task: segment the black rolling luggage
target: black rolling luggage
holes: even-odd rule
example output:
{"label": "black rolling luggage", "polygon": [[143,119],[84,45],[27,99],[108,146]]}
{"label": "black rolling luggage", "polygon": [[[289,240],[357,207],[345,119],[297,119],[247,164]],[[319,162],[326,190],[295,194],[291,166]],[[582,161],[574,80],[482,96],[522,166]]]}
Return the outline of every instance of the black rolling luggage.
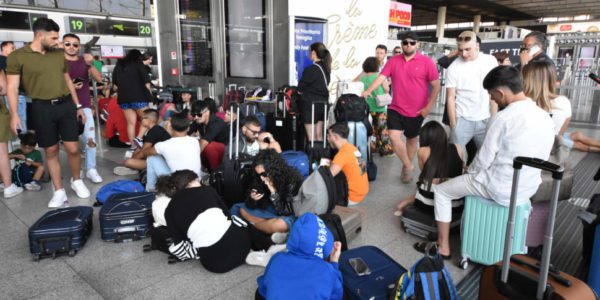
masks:
{"label": "black rolling luggage", "polygon": [[92,207],[82,206],[76,206],[49,211],[40,218],[28,230],[30,250],[36,262],[41,258],[49,256],[54,257],[59,254],[66,254],[72,256],[83,247],[92,231],[93,225],[92,221],[93,211]]}
{"label": "black rolling luggage", "polygon": [[115,194],[109,197],[107,201],[102,207],[99,214],[99,219],[101,230],[101,238],[105,241],[112,241],[116,242],[133,241],[146,237],[149,229],[153,226],[152,203],[155,199],[155,194],[150,192],[136,192],[134,193],[125,193]]}
{"label": "black rolling luggage", "polygon": [[[311,172],[315,170],[319,167],[322,158],[331,159],[331,149],[327,142],[327,134],[328,120],[327,116],[328,108],[328,103],[324,101],[314,101],[311,106],[311,124],[313,124],[312,140],[306,145],[305,151],[309,159],[310,168]],[[315,131],[315,104],[323,104],[325,117],[323,129],[323,141],[314,141]]]}
{"label": "black rolling luggage", "polygon": [[[304,128],[299,119],[298,115],[294,113],[289,113],[287,109],[287,105],[281,105],[283,109],[280,110],[277,100],[276,100],[274,112],[266,114],[266,130],[271,133],[281,146],[282,151],[292,150],[297,151],[304,148],[304,141],[303,136]],[[285,96],[283,92],[276,92],[275,97],[278,99]]]}

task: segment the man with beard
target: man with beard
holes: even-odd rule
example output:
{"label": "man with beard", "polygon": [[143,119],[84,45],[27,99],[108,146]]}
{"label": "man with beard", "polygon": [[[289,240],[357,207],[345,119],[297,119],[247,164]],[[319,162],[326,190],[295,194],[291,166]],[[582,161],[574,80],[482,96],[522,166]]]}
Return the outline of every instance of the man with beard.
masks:
{"label": "man with beard", "polygon": [[14,133],[23,128],[18,113],[18,90],[21,81],[28,97],[32,98],[32,114],[33,126],[37,136],[39,146],[44,148],[48,169],[54,188],[54,194],[48,204],[48,208],[56,208],[68,204],[67,196],[62,184],[59,156],[59,141],[63,141],[65,151],[68,157],[69,166],[72,174],[71,187],[80,198],[88,198],[90,193],[80,177],[80,154],[78,144],[78,117],[84,124],[86,120],[74,86],[68,72],[68,66],[62,50],[57,50],[59,43],[59,26],[52,20],[45,18],[39,18],[33,25],[34,38],[32,42],[10,54],[7,63],[8,96],[11,116],[10,127]]}
{"label": "man with beard", "polygon": [[243,153],[254,157],[261,150],[268,149],[272,149],[279,153],[283,152],[279,144],[269,132],[260,132],[261,129],[259,120],[253,116],[247,116],[244,120],[240,130],[242,134],[239,139],[239,143],[233,142],[232,149],[237,146],[239,154]]}
{"label": "man with beard", "polygon": [[69,74],[73,81],[79,101],[82,106],[82,110],[85,115],[86,119],[82,136],[86,149],[85,153],[86,167],[86,177],[94,183],[101,183],[103,180],[96,170],[96,140],[94,120],[91,106],[90,87],[90,74],[96,82],[102,82],[102,76],[95,67],[91,66],[93,58],[90,54],[84,54],[88,56],[86,60],[84,57],[79,56],[80,40],[78,36],[71,33],[63,35],[64,54],[68,64]]}
{"label": "man with beard", "polygon": [[[434,62],[428,57],[418,51],[418,36],[413,32],[404,32],[399,36],[402,41],[402,54],[390,57],[378,76],[362,94],[365,98],[387,78],[391,77],[393,102],[388,106],[387,125],[394,152],[403,163],[402,178],[402,183],[410,183],[412,179],[410,174],[414,167],[412,163],[417,147],[419,131],[423,121],[435,103],[440,89],[440,84],[438,72]],[[402,133],[406,138],[406,145],[402,140]],[[431,92],[428,91],[431,85]]]}

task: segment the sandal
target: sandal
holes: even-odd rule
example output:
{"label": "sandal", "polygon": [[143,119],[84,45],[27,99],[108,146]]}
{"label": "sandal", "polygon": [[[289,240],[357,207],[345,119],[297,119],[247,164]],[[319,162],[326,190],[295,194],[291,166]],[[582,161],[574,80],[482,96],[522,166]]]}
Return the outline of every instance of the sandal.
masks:
{"label": "sandal", "polygon": [[[430,250],[428,254],[431,256],[435,256],[437,247],[431,247],[428,249],[428,247],[429,243],[433,243],[434,242],[418,242],[413,245],[414,249],[419,252],[425,254],[426,249]],[[445,255],[439,254],[442,259],[444,260],[448,260],[452,259],[452,255]]]}

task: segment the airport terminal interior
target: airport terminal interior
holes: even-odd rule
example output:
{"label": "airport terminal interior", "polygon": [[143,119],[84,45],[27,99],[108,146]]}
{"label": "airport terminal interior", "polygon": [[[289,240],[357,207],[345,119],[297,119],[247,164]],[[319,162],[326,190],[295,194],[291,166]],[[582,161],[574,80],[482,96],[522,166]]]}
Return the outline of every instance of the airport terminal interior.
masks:
{"label": "airport terminal interior", "polygon": [[[158,122],[174,136],[175,120],[183,115],[188,125],[198,123],[209,110],[210,120],[198,127],[200,148],[214,146],[216,138],[208,127],[222,124],[222,133],[235,136],[235,123],[244,136],[263,137],[259,132],[271,133],[260,145],[271,148],[273,138],[283,152],[296,151],[306,157],[306,171],[328,160],[332,173],[338,159],[317,152],[307,141],[303,123],[310,123],[303,100],[296,102],[297,87],[309,94],[306,79],[309,67],[330,96],[322,96],[333,107],[342,106],[340,99],[360,99],[369,86],[362,84],[361,77],[372,73],[390,79],[391,99],[387,104],[387,126],[394,124],[389,112],[401,106],[393,76],[407,76],[424,82],[424,95],[438,90],[428,114],[419,120],[417,130],[430,121],[443,125],[447,138],[454,142],[457,123],[451,128],[443,118],[451,97],[452,116],[467,108],[459,108],[462,81],[455,78],[457,60],[461,65],[470,60],[466,51],[512,67],[498,67],[501,70],[515,70],[525,77],[528,62],[532,66],[542,55],[551,69],[550,89],[555,91],[540,97],[564,96],[570,106],[567,128],[557,128],[552,155],[564,152],[560,165],[569,183],[557,203],[551,193],[515,210],[518,217],[522,207],[529,207],[520,226],[517,219],[513,253],[526,255],[534,263],[523,268],[533,283],[529,286],[531,299],[536,298],[537,274],[550,263],[548,285],[561,299],[589,299],[583,295],[600,293],[600,232],[594,227],[600,223],[600,0],[93,0],[93,1],[0,0],[0,64],[4,62],[6,77],[0,76],[0,114],[13,117],[4,108],[17,109],[22,129],[34,130],[39,143],[59,145],[60,176],[66,191],[66,202],[52,203],[56,196],[46,161],[48,159],[41,144],[36,147],[45,170],[22,185],[23,192],[13,195],[4,178],[4,194],[0,194],[0,299],[296,299],[307,290],[324,290],[315,279],[303,277],[309,267],[287,268],[294,279],[276,286],[287,288],[286,294],[275,294],[261,278],[266,271],[276,270],[267,264],[269,258],[295,255],[290,250],[291,236],[297,232],[289,230],[288,249],[271,254],[278,245],[251,250],[246,260],[225,273],[210,272],[198,252],[206,253],[190,238],[177,244],[170,238],[165,241],[170,254],[147,250],[155,243],[149,230],[159,220],[145,219],[146,224],[138,224],[137,217],[124,217],[113,235],[140,225],[142,238],[106,239],[102,209],[112,200],[97,205],[99,190],[119,180],[141,182],[140,186],[151,192],[161,188],[151,180],[159,169],[145,170],[146,162],[138,170],[124,162],[148,143],[142,133],[139,140],[108,136],[116,131],[127,134],[128,117],[143,125],[150,116],[137,108],[157,108]],[[399,293],[396,286],[404,273],[425,255],[414,248],[419,242],[437,240],[438,194],[432,200],[426,217],[436,234],[428,238],[428,229],[417,230],[410,226],[406,208],[400,217],[397,204],[418,193],[419,155],[412,155],[413,170],[407,170],[393,150],[380,148],[378,142],[389,129],[374,123],[379,113],[367,113],[361,120],[349,121],[358,140],[357,128],[373,123],[374,135],[363,142],[354,142],[356,156],[366,166],[358,176],[366,180],[374,171],[377,179],[369,178],[368,192],[363,200],[346,199],[340,225],[354,222],[360,227],[344,228],[348,250],[342,251],[338,270],[345,299],[384,299]],[[46,123],[39,118],[62,103],[64,94],[48,99],[29,87],[37,85],[25,74],[32,70],[15,57],[35,53],[40,42],[35,26],[41,19],[60,26],[57,41],[45,53],[64,49],[66,62],[70,57],[85,64],[84,78],[70,76],[65,88],[89,87],[87,110],[91,126],[80,124],[80,143],[53,140]],[[486,276],[494,264],[502,262],[509,208],[490,201],[500,213],[491,232],[476,239],[480,252],[494,253],[499,259],[479,261],[466,247],[467,217],[485,219],[485,212],[472,212],[465,201],[462,219],[450,231],[450,260],[437,255],[459,299],[484,299],[498,292],[500,299],[523,299],[500,289],[488,293],[479,287],[499,285],[500,275]],[[41,253],[36,249],[63,242],[50,235],[42,242],[31,235],[35,228],[43,234],[38,220],[47,214],[80,206],[93,208],[91,231],[84,234],[86,243]],[[223,205],[231,206],[229,193],[238,188],[248,200],[258,191],[239,178],[243,168],[238,159],[227,156],[229,144],[221,148],[218,163],[201,149],[200,185],[211,185]],[[132,51],[139,50],[140,86],[149,95],[146,102],[124,102],[117,95],[104,95],[120,80],[117,94],[130,92],[138,82],[128,77],[123,67]],[[390,262],[364,273],[351,263],[353,250],[372,245],[386,253]],[[393,70],[417,46],[419,57],[436,66],[430,80]],[[70,183],[73,155],[64,150],[70,145],[78,144],[82,182],[89,189],[89,197],[79,198]],[[24,148],[23,140],[12,136],[16,129],[10,118],[0,119],[0,145],[10,152]],[[213,229],[205,212],[193,217],[189,230],[178,228],[189,236]],[[318,41],[328,49],[330,64],[322,75],[312,62],[325,60],[312,48]],[[172,247],[187,243],[195,258],[183,261]],[[249,172],[270,188],[269,169],[261,172],[248,164]],[[11,156],[10,168],[36,165],[24,157]],[[108,130],[115,108],[122,114],[121,129]],[[341,122],[336,108],[324,114],[325,125]],[[405,270],[399,274],[382,274],[386,266],[399,264]],[[256,133],[242,119],[254,116],[261,124]],[[326,129],[329,147],[334,147],[340,135]],[[540,237],[536,246],[525,245],[537,227]],[[222,210],[231,226],[240,226],[227,208]],[[90,164],[90,135],[93,132],[95,165]],[[252,253],[266,257],[264,264],[249,262]],[[271,230],[259,233],[273,242],[285,245],[285,240],[276,242]],[[554,222],[553,235],[544,237],[548,219]],[[342,299],[336,294],[325,297],[316,293],[307,298]],[[21,184],[21,176],[11,170],[10,181]],[[377,65],[367,73],[365,66],[370,57]],[[163,163],[170,174],[174,164],[165,157]],[[235,122],[228,105],[239,108]],[[6,42],[14,46],[14,54],[5,53]],[[485,92],[483,79],[478,77],[477,89]],[[230,147],[238,148],[238,137],[231,137]],[[500,136],[497,141],[482,141],[500,144],[510,136]],[[188,165],[188,157],[177,157],[179,164]],[[546,174],[544,183],[549,191],[552,179]],[[106,98],[114,97],[110,115]],[[458,77],[477,77],[475,73],[461,73]],[[560,286],[566,276],[574,284]],[[65,245],[77,239],[70,233]],[[444,66],[440,59],[456,59]],[[499,240],[490,242],[486,236],[498,236]],[[544,242],[552,241],[552,248],[542,246]],[[555,218],[549,215],[556,202]],[[377,108],[380,98],[371,97]],[[191,227],[203,223],[203,230]],[[402,135],[403,146],[410,141]],[[336,168],[343,175],[347,168]],[[212,135],[213,141],[202,137]]]}

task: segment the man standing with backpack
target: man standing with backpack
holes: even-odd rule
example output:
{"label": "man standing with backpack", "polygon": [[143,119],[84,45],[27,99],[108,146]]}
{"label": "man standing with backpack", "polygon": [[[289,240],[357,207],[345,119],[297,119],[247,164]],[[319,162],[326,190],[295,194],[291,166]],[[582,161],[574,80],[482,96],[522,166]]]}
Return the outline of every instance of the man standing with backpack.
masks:
{"label": "man standing with backpack", "polygon": [[[435,104],[440,88],[439,74],[434,62],[428,57],[418,51],[418,36],[413,32],[406,32],[399,36],[402,41],[402,55],[390,57],[379,75],[363,93],[363,97],[369,96],[387,77],[391,78],[392,86],[392,102],[388,107],[388,116],[387,123],[390,139],[395,153],[403,163],[402,178],[403,184],[412,182],[411,172],[414,168],[412,162],[417,149],[419,130],[425,117],[427,117],[431,108]],[[402,140],[402,133],[406,138],[406,145]],[[428,91],[431,85],[431,92]]]}

